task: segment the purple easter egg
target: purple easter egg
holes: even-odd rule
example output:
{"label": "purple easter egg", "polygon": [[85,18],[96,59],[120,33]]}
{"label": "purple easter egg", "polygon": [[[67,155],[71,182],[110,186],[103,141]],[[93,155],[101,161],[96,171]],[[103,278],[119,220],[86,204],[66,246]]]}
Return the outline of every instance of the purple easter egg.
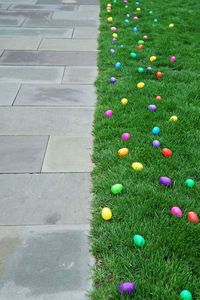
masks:
{"label": "purple easter egg", "polygon": [[110,53],[115,53],[115,50],[114,49],[110,49]]}
{"label": "purple easter egg", "polygon": [[126,17],[129,18],[130,18],[130,14],[127,14]]}
{"label": "purple easter egg", "polygon": [[129,140],[131,136],[130,135],[129,133],[123,133],[121,137],[123,138],[121,139]]}
{"label": "purple easter egg", "polygon": [[160,146],[160,142],[158,140],[154,140],[152,143],[152,145],[156,148]]}
{"label": "purple easter egg", "polygon": [[119,288],[120,292],[121,292],[125,295],[126,294],[130,294],[135,288],[135,284],[131,282],[125,282],[121,284],[120,284]]}
{"label": "purple easter egg", "polygon": [[113,38],[112,41],[116,42],[118,40],[115,38]]}
{"label": "purple easter egg", "polygon": [[113,113],[113,111],[111,110],[107,110],[105,113],[106,118],[107,117],[110,117]]}
{"label": "purple easter egg", "polygon": [[178,216],[176,217],[181,217],[182,216],[182,212],[180,208],[175,206],[171,208],[171,212],[172,214]]}
{"label": "purple easter egg", "polygon": [[111,83],[115,83],[116,82],[116,78],[115,77],[111,77],[110,80]]}
{"label": "purple easter egg", "polygon": [[176,57],[174,56],[173,55],[170,59],[171,62],[175,62],[176,61]]}
{"label": "purple easter egg", "polygon": [[149,71],[152,71],[152,68],[151,67],[147,67],[148,72]]}
{"label": "purple easter egg", "polygon": [[166,186],[171,184],[172,182],[172,180],[170,178],[166,177],[160,177],[160,183]]}
{"label": "purple easter egg", "polygon": [[151,110],[156,111],[157,108],[156,105],[152,105],[154,104],[148,106],[148,110]]}

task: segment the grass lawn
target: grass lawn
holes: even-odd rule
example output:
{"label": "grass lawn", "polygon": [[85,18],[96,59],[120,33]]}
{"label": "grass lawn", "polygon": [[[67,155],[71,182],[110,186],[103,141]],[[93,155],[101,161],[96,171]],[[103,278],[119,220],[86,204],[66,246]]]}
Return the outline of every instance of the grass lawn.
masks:
{"label": "grass lawn", "polygon": [[[126,9],[123,0],[111,1],[101,0],[101,20],[99,42],[99,57],[98,61],[99,75],[96,82],[98,98],[94,124],[94,132],[95,138],[93,160],[96,166],[92,174],[94,198],[92,206],[93,214],[91,237],[93,244],[92,250],[96,260],[93,278],[95,287],[91,295],[92,299],[106,299],[169,300],[180,299],[180,292],[185,289],[189,290],[195,299],[200,299],[200,223],[194,224],[187,219],[188,212],[193,211],[200,215],[200,103],[198,98],[200,65],[199,52],[200,0],[176,0],[172,1],[160,0],[144,0],[140,2],[141,11],[136,13],[135,1],[130,0]],[[117,286],[126,280],[136,284],[134,292],[128,296],[121,295]],[[136,247],[132,239],[135,234],[142,235],[147,243],[141,248]],[[102,207],[109,207],[112,211],[112,218],[109,222],[102,219],[101,213]],[[120,182],[124,188],[118,196],[111,193],[111,186]],[[162,175],[172,178],[172,183],[169,187],[161,185],[159,179]],[[170,210],[174,205],[181,208],[183,216],[179,218],[171,214]],[[118,42],[112,42],[111,26],[117,26]],[[140,162],[145,167],[140,171],[134,171],[131,166],[133,162]],[[142,40],[143,35],[147,35],[148,39],[144,41],[144,49],[137,50],[138,40]],[[125,147],[129,149],[128,155],[119,158],[118,150]],[[187,187],[184,182],[188,177],[196,181],[193,188]],[[173,154],[168,158],[161,153],[163,148],[169,148]],[[123,132],[131,133],[131,138],[127,141],[120,138]],[[160,133],[155,137],[151,131],[154,126],[160,127]],[[154,104],[158,107],[156,112],[146,109],[149,104]],[[152,143],[156,138],[161,144],[159,148],[152,147]],[[113,110],[113,115],[109,118],[105,117],[105,110]],[[178,116],[178,122],[169,122],[169,118],[174,115]],[[128,98],[128,105],[121,105],[121,98]],[[112,3],[112,10],[109,14],[106,9],[108,3]],[[112,76],[118,78],[115,84],[108,82]],[[141,89],[137,88],[137,82],[144,82],[145,86]],[[160,70],[164,76],[158,79],[155,74]],[[119,70],[114,68],[118,61],[123,65]],[[126,14],[130,14],[130,23],[125,23]],[[150,62],[149,58],[155,54],[157,61]],[[130,57],[130,52],[136,52],[137,58]],[[176,56],[174,64],[169,61],[171,56]],[[154,100],[157,95],[163,96],[161,101]],[[113,22],[109,24],[106,19],[113,16]],[[138,67],[145,68],[143,73],[138,72]],[[139,16],[138,22],[133,20],[133,16]],[[138,29],[137,34],[132,30],[135,25]],[[110,48],[115,49],[116,53],[110,54]],[[153,71],[147,71],[147,67],[152,67]],[[170,23],[174,24],[174,28],[169,28]],[[154,18],[159,20],[154,24]],[[122,43],[125,48],[119,48]],[[153,14],[148,13],[152,10]]]}

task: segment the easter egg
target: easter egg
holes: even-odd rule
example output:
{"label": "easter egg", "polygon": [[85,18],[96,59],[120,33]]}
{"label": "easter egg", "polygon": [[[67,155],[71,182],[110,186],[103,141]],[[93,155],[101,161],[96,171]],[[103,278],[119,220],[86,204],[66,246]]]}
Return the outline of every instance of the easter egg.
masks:
{"label": "easter egg", "polygon": [[109,4],[107,4],[107,7],[111,7],[112,6],[109,2]]}
{"label": "easter egg", "polygon": [[149,71],[152,71],[152,68],[151,67],[147,67],[148,72]]}
{"label": "easter egg", "polygon": [[160,96],[156,96],[155,100],[157,101],[158,100],[162,100],[162,97]]}
{"label": "easter egg", "polygon": [[136,8],[136,11],[141,11],[141,8]]}
{"label": "easter egg", "polygon": [[129,101],[125,98],[123,98],[122,100],[121,98],[121,103],[122,105],[126,105],[128,102]]}
{"label": "easter egg", "polygon": [[127,19],[124,20],[125,23],[129,23],[129,20]]}
{"label": "easter egg", "polygon": [[125,8],[128,8],[128,5],[125,5]]}
{"label": "easter egg", "polygon": [[175,62],[176,61],[176,57],[174,56],[173,55],[170,59],[170,62]]}
{"label": "easter egg", "polygon": [[138,45],[143,45],[144,43],[144,41],[143,40],[139,40],[138,43]]}
{"label": "easter egg", "polygon": [[174,27],[174,24],[169,24],[170,29],[171,28]]}
{"label": "easter egg", "polygon": [[188,219],[191,221],[189,222],[196,223],[198,222],[198,217],[196,213],[192,211],[188,213]]}
{"label": "easter egg", "polygon": [[156,148],[160,146],[160,142],[158,140],[154,140],[152,143],[152,145]]}
{"label": "easter egg", "polygon": [[176,217],[181,217],[182,216],[182,212],[180,208],[176,206],[175,206],[171,208],[171,212],[172,214],[178,216]]}
{"label": "easter egg", "polygon": [[111,11],[111,7],[107,7],[106,9],[108,13],[109,12]]}
{"label": "easter egg", "polygon": [[135,284],[131,282],[125,282],[121,284],[120,284],[119,288],[120,292],[122,292],[124,295],[129,294],[135,289]]}
{"label": "easter egg", "polygon": [[192,296],[191,292],[187,290],[183,290],[180,294],[180,299],[185,300],[192,300]]}
{"label": "easter egg", "polygon": [[159,127],[155,127],[152,129],[152,133],[155,135],[159,134],[160,130],[160,128]]}
{"label": "easter egg", "polygon": [[111,77],[110,80],[111,83],[115,83],[116,82],[116,78],[115,77]]}
{"label": "easter egg", "polygon": [[129,133],[123,133],[121,137],[121,138],[125,140],[129,140],[131,136]]}
{"label": "easter egg", "polygon": [[143,82],[139,82],[137,85],[138,88],[143,88],[145,84]]}
{"label": "easter egg", "polygon": [[112,34],[113,38],[117,38],[118,36],[118,34],[116,33],[114,33]]}
{"label": "easter egg", "polygon": [[170,117],[169,121],[174,121],[175,123],[178,119],[178,117],[177,116],[174,116]]}
{"label": "easter egg", "polygon": [[124,45],[120,45],[120,48],[124,48]]}
{"label": "easter egg", "polygon": [[139,2],[136,2],[135,5],[139,5]]}
{"label": "easter egg", "polygon": [[107,110],[105,113],[106,118],[107,117],[110,117],[113,113],[113,111],[111,110]]}
{"label": "easter egg", "polygon": [[162,154],[167,157],[170,157],[172,155],[172,151],[171,150],[167,148],[163,148],[162,150]]}
{"label": "easter egg", "polygon": [[115,53],[115,50],[114,49],[110,49],[110,53],[113,53],[111,54]]}
{"label": "easter egg", "polygon": [[118,40],[115,38],[112,39],[113,42],[117,42]]}
{"label": "easter egg", "polygon": [[166,177],[160,177],[160,183],[164,185],[165,186],[169,185],[173,182],[172,181],[170,178]]}
{"label": "easter egg", "polygon": [[129,18],[130,18],[130,14],[127,14],[126,17]]}
{"label": "easter egg", "polygon": [[145,35],[144,34],[143,39],[148,39],[148,37],[149,36]]}
{"label": "easter egg", "polygon": [[128,148],[122,148],[118,150],[118,155],[121,157],[126,156],[129,152]]}
{"label": "easter egg", "polygon": [[156,19],[154,19],[154,23],[157,23],[159,21]]}
{"label": "easter egg", "polygon": [[143,169],[143,165],[142,164],[138,162],[134,162],[132,165],[132,167],[133,169],[138,171]]}
{"label": "easter egg", "polygon": [[131,54],[130,52],[130,56],[133,58],[135,58],[137,55],[136,54],[132,52]]}
{"label": "easter egg", "polygon": [[156,56],[151,56],[150,59],[151,62],[155,61],[157,59]]}
{"label": "easter egg", "polygon": [[112,22],[113,20],[113,18],[112,17],[108,17],[107,20],[108,22]]}
{"label": "easter egg", "polygon": [[117,0],[113,0],[113,3],[117,3]]}
{"label": "easter egg", "polygon": [[121,67],[121,63],[119,62],[118,61],[115,65],[115,69],[116,67],[117,69]]}
{"label": "easter egg", "polygon": [[126,0],[124,0],[124,3],[128,3],[128,1]]}
{"label": "easter egg", "polygon": [[159,79],[160,78],[164,75],[160,72],[157,72],[156,75]]}
{"label": "easter egg", "polygon": [[116,184],[111,187],[111,191],[113,194],[117,194],[121,192],[123,189],[123,185],[121,184]]}
{"label": "easter egg", "polygon": [[138,30],[137,27],[134,27],[133,30],[135,32],[139,31]]}
{"label": "easter egg", "polygon": [[141,73],[145,70],[143,68],[139,67],[138,70],[139,73]]}
{"label": "easter egg", "polygon": [[111,27],[111,29],[110,27],[111,31],[116,31],[118,29],[115,27]]}
{"label": "easter egg", "polygon": [[143,49],[144,46],[142,45],[140,45],[137,47],[139,51],[140,50]]}
{"label": "easter egg", "polygon": [[138,17],[136,16],[132,18],[134,19],[132,20],[138,20]]}
{"label": "easter egg", "polygon": [[156,105],[149,105],[148,108],[148,110],[156,111],[157,108]]}
{"label": "easter egg", "polygon": [[149,14],[153,14],[153,11],[149,11]]}
{"label": "easter egg", "polygon": [[195,183],[194,180],[190,179],[187,179],[185,182],[185,184],[189,187],[193,187]]}
{"label": "easter egg", "polygon": [[112,218],[112,214],[111,210],[107,207],[104,207],[102,210],[102,218],[105,220],[110,220]]}
{"label": "easter egg", "polygon": [[145,239],[140,235],[134,235],[133,240],[135,245],[139,247],[141,247],[145,245]]}

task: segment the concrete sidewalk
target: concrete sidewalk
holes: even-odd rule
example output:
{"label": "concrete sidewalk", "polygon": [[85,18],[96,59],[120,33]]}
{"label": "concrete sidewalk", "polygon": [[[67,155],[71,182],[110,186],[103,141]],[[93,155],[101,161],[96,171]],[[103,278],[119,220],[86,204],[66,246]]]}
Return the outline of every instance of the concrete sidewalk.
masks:
{"label": "concrete sidewalk", "polygon": [[78,300],[87,299],[86,290],[91,289],[90,270],[88,265],[94,263],[89,251],[88,240],[91,196],[90,191],[90,173],[93,167],[91,161],[92,139],[91,133],[96,97],[94,84],[97,74],[96,60],[97,56],[97,47],[99,4],[98,0],[0,0],[0,162],[0,289],[0,300]]}

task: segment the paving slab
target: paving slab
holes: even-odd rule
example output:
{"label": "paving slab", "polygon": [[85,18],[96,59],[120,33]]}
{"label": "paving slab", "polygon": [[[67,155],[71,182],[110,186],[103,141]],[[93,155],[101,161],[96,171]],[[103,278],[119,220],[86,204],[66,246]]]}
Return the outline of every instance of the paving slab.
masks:
{"label": "paving slab", "polygon": [[48,137],[44,136],[0,136],[0,173],[28,173],[26,172],[32,173],[41,171],[42,164],[48,141]]}
{"label": "paving slab", "polygon": [[76,3],[76,0],[64,0],[66,1],[62,0],[37,0],[36,4],[40,4],[51,5],[66,3],[66,4],[69,3]]}
{"label": "paving slab", "polygon": [[42,135],[53,135],[62,136],[64,135],[73,137],[74,136],[87,136],[91,134],[92,128],[93,116],[94,112],[94,108],[69,108],[71,107],[63,108],[65,107],[59,108],[55,107],[51,108],[37,107],[0,107],[0,122],[1,134],[8,135],[38,135],[39,132],[41,136]]}
{"label": "paving slab", "polygon": [[20,17],[4,16],[0,16],[0,26],[19,26],[24,22],[25,18],[24,17]]}
{"label": "paving slab", "polygon": [[[89,253],[87,237],[89,230],[88,226],[81,226],[75,225],[73,226],[66,225],[62,226],[28,226],[27,228],[20,226],[18,230],[8,229],[6,237],[3,231],[1,242],[7,241],[9,247],[10,253],[5,255],[5,250],[1,250],[2,257],[4,261],[4,268],[1,273],[0,286],[0,298],[8,300],[38,300],[57,299],[61,300],[68,299],[80,300],[85,299],[85,289],[90,289],[91,285],[88,279],[90,272],[88,263],[92,264],[93,262]],[[1,231],[5,230],[2,227]]]}
{"label": "paving slab", "polygon": [[35,4],[36,2],[36,0],[0,0],[0,3],[8,3],[6,4],[10,3],[10,6],[12,3],[25,4]]}
{"label": "paving slab", "polygon": [[62,79],[64,70],[64,67],[48,67],[36,66],[32,67],[26,66],[0,66],[0,82],[4,82],[25,83],[47,83],[49,82],[60,83]]}
{"label": "paving slab", "polygon": [[56,38],[72,38],[73,28],[65,28],[67,29],[61,28],[21,28],[23,27],[18,28],[0,27],[0,36],[11,37],[16,37],[20,36],[27,37],[31,37]]}
{"label": "paving slab", "polygon": [[93,13],[86,11],[77,11],[73,12],[61,11],[55,11],[53,14],[52,19],[72,20],[74,21],[81,20],[96,20],[98,19],[99,11],[93,12]]}
{"label": "paving slab", "polygon": [[58,137],[54,136],[50,138],[49,142],[45,156],[44,163],[42,168],[42,172],[92,172],[93,167],[90,156],[91,156],[92,142],[92,137],[70,137],[60,136]]}
{"label": "paving slab", "polygon": [[5,11],[0,11],[0,18],[5,17],[3,18],[8,17],[8,18],[12,17],[19,18],[17,17],[26,18],[33,18],[37,19],[39,18],[41,19],[46,18],[50,18],[51,14],[52,16],[52,11],[22,11],[24,10],[19,11],[3,10]]}
{"label": "paving slab", "polygon": [[44,20],[38,19],[40,20],[32,19],[28,19],[21,25],[24,27],[36,27],[34,28],[40,27],[38,28],[45,27],[43,28],[49,27],[53,28],[60,27],[62,28],[79,26],[92,27],[98,27],[99,25],[99,21],[97,20],[58,20],[53,19],[49,20],[45,19]]}
{"label": "paving slab", "polygon": [[94,39],[96,38],[97,40],[98,34],[98,29],[94,27],[95,28],[87,27],[76,27],[74,30],[73,34],[73,38],[76,39]]}
{"label": "paving slab", "polygon": [[[56,106],[79,107],[94,107],[96,102],[96,98],[95,87],[92,85],[43,85],[36,85],[30,84],[32,85],[23,84],[19,92],[15,101],[14,105],[38,106]],[[1,102],[1,95],[0,97],[0,104]]]}
{"label": "paving slab", "polygon": [[25,10],[31,11],[31,10],[35,11],[40,10],[40,11],[44,10],[51,11],[59,10],[70,11],[78,10],[78,6],[76,5],[65,5],[67,4],[61,5],[63,4],[59,5],[34,5],[18,4],[14,4],[9,7],[9,11],[12,10],[20,10],[27,11]]}
{"label": "paving slab", "polygon": [[96,39],[54,39],[48,38],[50,39],[43,39],[39,47],[39,50],[46,50],[65,51],[96,51],[97,47],[97,43]]}
{"label": "paving slab", "polygon": [[3,37],[5,38],[0,38],[0,49],[17,50],[37,50],[41,41],[41,38],[35,37],[30,38],[26,37],[20,37],[12,38],[14,37],[7,38]]}
{"label": "paving slab", "polygon": [[2,10],[6,9],[4,10],[8,9],[8,7],[12,4],[8,3],[10,4],[2,3],[0,5],[0,9]]}
{"label": "paving slab", "polygon": [[78,11],[84,12],[88,12],[98,14],[99,16],[100,9],[99,5],[79,5],[78,7]]}
{"label": "paving slab", "polygon": [[101,1],[97,0],[77,0],[77,3],[80,5],[99,5],[99,2]]}
{"label": "paving slab", "polygon": [[93,84],[97,77],[97,67],[67,67],[64,74],[63,81],[61,82],[66,83],[91,84]]}
{"label": "paving slab", "polygon": [[5,105],[12,105],[19,90],[20,86],[20,84],[11,83],[0,83],[0,92],[1,90],[0,97],[0,106]]}
{"label": "paving slab", "polygon": [[63,224],[85,224],[89,222],[90,214],[90,208],[91,194],[89,193],[90,185],[90,177],[89,173],[47,173],[41,174],[0,174],[0,202],[1,208],[0,225],[16,225],[16,226],[29,224],[33,225],[42,224],[40,225]]}

